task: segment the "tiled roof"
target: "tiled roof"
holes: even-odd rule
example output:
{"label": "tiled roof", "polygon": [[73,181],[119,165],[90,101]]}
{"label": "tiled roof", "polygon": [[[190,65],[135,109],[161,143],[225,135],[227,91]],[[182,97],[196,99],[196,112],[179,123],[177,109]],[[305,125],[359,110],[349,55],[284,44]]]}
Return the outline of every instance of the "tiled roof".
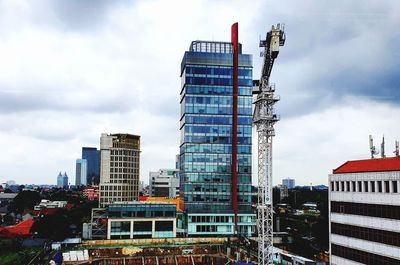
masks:
{"label": "tiled roof", "polygon": [[372,159],[362,160],[348,161],[339,167],[333,170],[333,174],[348,173],[373,172],[392,171],[400,171],[400,157],[389,157],[391,158],[386,158]]}

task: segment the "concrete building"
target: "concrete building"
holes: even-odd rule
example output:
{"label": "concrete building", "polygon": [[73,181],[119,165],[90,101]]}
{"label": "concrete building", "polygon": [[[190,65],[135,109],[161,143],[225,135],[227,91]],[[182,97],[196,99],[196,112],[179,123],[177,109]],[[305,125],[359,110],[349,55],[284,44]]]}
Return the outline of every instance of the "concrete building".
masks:
{"label": "concrete building", "polygon": [[108,134],[102,133],[100,140],[101,161],[100,182],[100,192],[99,203],[100,207],[104,207],[112,202],[129,201],[137,200],[139,187],[139,173],[140,151],[140,136],[128,134]]}
{"label": "concrete building", "polygon": [[108,205],[107,234],[107,239],[121,239],[144,238],[169,238],[176,237],[176,205],[173,203],[147,202],[116,202]]}
{"label": "concrete building", "polygon": [[281,200],[289,196],[288,191],[288,187],[286,185],[282,185],[278,184],[277,187],[279,190],[280,196],[280,200]]}
{"label": "concrete building", "polygon": [[330,187],[329,191],[330,243],[330,264],[335,265],[380,264],[385,264],[389,265],[400,264],[400,157],[349,161],[334,170],[333,174],[329,175],[329,181]]}
{"label": "concrete building", "polygon": [[156,172],[149,172],[149,188],[150,196],[159,197],[165,197],[174,198],[179,196],[179,179],[177,175],[179,171],[175,169],[161,169]]}
{"label": "concrete building", "polygon": [[34,206],[34,210],[41,210],[45,208],[62,208],[66,206],[67,205],[67,201],[53,201],[42,199],[40,203],[38,205]]}
{"label": "concrete building", "polygon": [[87,162],[87,179],[86,181],[87,185],[98,185],[100,181],[100,151],[96,149],[98,148],[92,147],[82,147],[82,159],[85,159]]}
{"label": "concrete building", "polygon": [[[184,197],[184,203],[187,214],[187,236],[233,235],[237,233],[249,236],[255,232],[255,215],[251,207],[252,141],[252,56],[241,52],[243,46],[239,43],[238,60],[238,96],[233,95],[233,81],[234,77],[233,60],[233,46],[231,42],[193,41],[190,46],[189,50],[185,52],[181,65],[181,89],[180,94],[181,110],[180,129],[181,133],[180,146],[180,190]],[[237,99],[238,112],[233,113],[233,102]],[[237,137],[237,141],[233,141],[233,136]],[[237,162],[237,166],[233,167],[233,162]]]}
{"label": "concrete building", "polygon": [[285,178],[287,179],[283,179],[282,181],[282,185],[286,186],[288,189],[292,189],[295,188],[295,179]]}
{"label": "concrete building", "polygon": [[75,185],[78,186],[86,186],[87,184],[87,160],[85,159],[77,159],[76,162],[76,174]]}

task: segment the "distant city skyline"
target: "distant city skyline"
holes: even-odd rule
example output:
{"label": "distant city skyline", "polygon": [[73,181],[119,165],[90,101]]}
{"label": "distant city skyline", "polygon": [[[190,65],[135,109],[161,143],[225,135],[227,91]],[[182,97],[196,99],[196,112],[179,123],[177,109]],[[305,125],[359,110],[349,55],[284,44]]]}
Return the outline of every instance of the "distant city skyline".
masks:
{"label": "distant city skyline", "polygon": [[46,1],[39,4],[24,0],[0,2],[0,121],[0,143],[4,151],[0,155],[0,183],[12,179],[19,184],[55,184],[55,178],[61,169],[74,179],[75,160],[80,157],[82,146],[99,147],[99,134],[106,132],[120,132],[141,135],[141,180],[147,181],[149,172],[162,168],[173,168],[179,148],[179,91],[180,87],[179,68],[182,51],[187,50],[189,41],[199,39],[230,40],[229,30],[232,23],[239,22],[241,42],[245,53],[252,54],[254,66],[253,79],[259,79],[261,62],[258,43],[272,25],[281,22],[286,24],[287,41],[272,72],[271,81],[277,84],[276,92],[282,99],[276,106],[282,120],[276,125],[276,136],[274,140],[274,185],[280,183],[283,178],[295,178],[297,185],[327,184],[327,175],[339,164],[347,160],[369,158],[368,135],[373,134],[377,147],[385,134],[387,156],[393,156],[395,138],[400,140],[400,100],[399,61],[400,31],[396,31],[400,6],[399,1],[363,1],[359,0],[326,2],[288,0],[277,3],[269,1],[128,1],[99,1],[94,4],[89,1]]}

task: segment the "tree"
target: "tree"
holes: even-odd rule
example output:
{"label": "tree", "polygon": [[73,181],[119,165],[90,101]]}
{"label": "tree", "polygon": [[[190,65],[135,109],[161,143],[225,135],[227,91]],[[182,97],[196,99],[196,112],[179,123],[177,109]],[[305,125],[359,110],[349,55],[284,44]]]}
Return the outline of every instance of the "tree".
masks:
{"label": "tree", "polygon": [[41,201],[41,198],[39,193],[35,191],[21,191],[13,200],[10,204],[9,207],[9,211],[22,214],[25,208],[26,209],[31,209]]}
{"label": "tree", "polygon": [[53,214],[44,216],[38,219],[33,225],[30,231],[39,238],[45,238],[50,239],[56,241],[61,241],[70,235],[69,224],[66,211],[61,210]]}

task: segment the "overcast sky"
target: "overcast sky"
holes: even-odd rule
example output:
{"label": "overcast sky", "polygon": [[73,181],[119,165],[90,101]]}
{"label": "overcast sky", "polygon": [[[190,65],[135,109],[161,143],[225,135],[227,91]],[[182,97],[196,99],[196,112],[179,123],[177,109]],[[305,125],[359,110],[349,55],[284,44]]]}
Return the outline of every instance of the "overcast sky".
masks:
{"label": "overcast sky", "polygon": [[262,61],[259,55],[258,43],[274,23],[285,22],[287,39],[275,64],[271,79],[282,98],[276,108],[282,119],[276,126],[276,136],[274,140],[274,184],[280,183],[282,178],[295,178],[298,184],[326,184],[329,172],[348,160],[369,158],[368,135],[372,133],[378,145],[385,134],[387,155],[393,156],[394,139],[400,139],[400,29],[400,1],[326,1],[322,0],[308,1],[228,1],[220,0],[196,1],[158,0],[124,1],[60,0],[48,1],[0,0],[0,183],[12,179],[19,183],[54,184],[59,171],[66,171],[73,185],[75,178],[75,160],[80,157],[82,146],[98,146],[101,132],[114,133],[123,132],[141,135],[142,144],[141,163],[141,179],[147,182],[149,171],[174,167],[175,156],[179,151],[179,117],[180,65],[183,54],[193,39],[230,41],[230,24],[239,21],[239,38],[243,46],[243,52],[253,54],[254,66],[254,78],[258,80]]}

